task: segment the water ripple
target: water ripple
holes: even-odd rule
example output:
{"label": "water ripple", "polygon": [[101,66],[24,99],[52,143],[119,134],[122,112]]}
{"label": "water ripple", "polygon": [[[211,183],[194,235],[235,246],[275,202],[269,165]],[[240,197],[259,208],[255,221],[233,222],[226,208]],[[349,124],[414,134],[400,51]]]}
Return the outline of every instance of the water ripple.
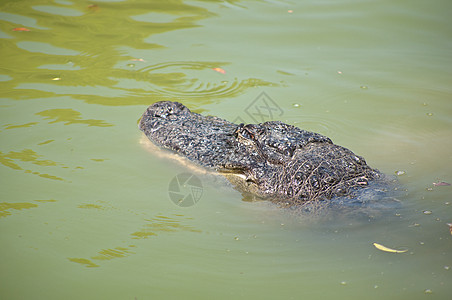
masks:
{"label": "water ripple", "polygon": [[84,15],[83,14],[83,13],[77,10],[69,8],[50,5],[37,5],[32,7],[33,9],[38,11],[56,15],[65,16],[75,16],[75,17]]}
{"label": "water ripple", "polygon": [[181,97],[190,97],[194,98],[203,97],[230,97],[239,94],[248,88],[252,87],[269,86],[276,86],[276,84],[256,78],[251,78],[241,79],[236,77],[232,78],[227,74],[222,74],[215,72],[214,68],[222,67],[226,63],[206,62],[187,62],[179,61],[177,62],[167,62],[148,66],[138,70],[135,79],[142,81],[147,81],[148,89],[170,96]]}
{"label": "water ripple", "polygon": [[41,42],[27,41],[20,41],[22,42],[17,42],[17,46],[20,48],[25,50],[29,52],[35,52],[47,54],[52,55],[62,55],[75,56],[79,54],[79,52],[71,49],[68,49],[54,46],[48,43]]}
{"label": "water ripple", "polygon": [[0,13],[0,20],[9,22],[13,24],[19,24],[28,27],[30,27],[38,29],[44,29],[42,30],[48,29],[48,28],[40,26],[37,25],[37,23],[36,19],[29,17],[11,13],[1,12]]}

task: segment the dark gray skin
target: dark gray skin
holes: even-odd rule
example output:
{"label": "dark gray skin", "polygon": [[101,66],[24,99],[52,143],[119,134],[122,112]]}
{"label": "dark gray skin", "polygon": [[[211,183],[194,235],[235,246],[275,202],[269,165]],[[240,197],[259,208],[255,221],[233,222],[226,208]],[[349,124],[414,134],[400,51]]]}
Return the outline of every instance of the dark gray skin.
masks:
{"label": "dark gray skin", "polygon": [[363,158],[343,147],[336,145],[327,137],[276,121],[254,124],[235,124],[214,116],[205,116],[192,112],[182,104],[177,102],[163,101],[151,105],[142,116],[139,127],[153,143],[162,148],[174,151],[201,166],[218,172],[226,176],[239,190],[271,201],[287,207],[299,205],[316,200],[347,199],[357,199],[361,195],[367,195],[365,191],[371,188],[381,192],[381,182],[387,181],[379,171],[368,166]]}

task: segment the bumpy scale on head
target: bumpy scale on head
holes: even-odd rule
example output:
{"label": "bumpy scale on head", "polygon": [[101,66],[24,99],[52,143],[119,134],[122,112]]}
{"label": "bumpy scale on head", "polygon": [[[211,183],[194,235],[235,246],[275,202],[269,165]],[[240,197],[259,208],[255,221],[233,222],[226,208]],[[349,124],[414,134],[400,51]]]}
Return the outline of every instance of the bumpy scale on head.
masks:
{"label": "bumpy scale on head", "polygon": [[359,189],[367,187],[369,182],[381,178],[381,173],[367,165],[364,159],[346,148],[336,145],[327,137],[276,121],[267,122],[259,124],[238,125],[216,117],[206,116],[191,112],[187,107],[177,102],[163,101],[151,105],[142,116],[139,127],[153,143],[163,148],[177,152],[203,167],[214,169],[224,174],[234,174],[239,176],[226,176],[229,180],[241,190],[288,206],[301,204],[307,201],[330,199],[337,196],[354,196]]}

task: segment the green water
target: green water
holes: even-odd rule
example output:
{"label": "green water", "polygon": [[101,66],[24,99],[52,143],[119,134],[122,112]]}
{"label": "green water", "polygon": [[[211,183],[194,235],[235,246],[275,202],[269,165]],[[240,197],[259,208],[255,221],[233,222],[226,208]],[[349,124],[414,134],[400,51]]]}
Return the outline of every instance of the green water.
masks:
{"label": "green water", "polygon": [[[448,299],[452,293],[452,236],[446,223],[452,223],[452,186],[433,186],[433,182],[452,182],[452,26],[450,1],[309,1],[144,1],[60,1],[3,1],[0,5],[0,198],[0,295],[2,299]],[[332,137],[333,141],[365,157],[369,164],[390,175],[395,173],[406,192],[399,197],[401,208],[369,218],[318,216],[296,217],[262,203],[242,201],[242,194],[217,181],[198,175],[203,185],[201,199],[193,206],[182,208],[171,202],[168,190],[171,180],[188,169],[151,153],[141,144],[137,121],[147,106],[159,100],[178,100],[197,112],[253,123],[253,112],[263,92],[278,106],[273,115],[260,115],[264,119],[276,119]],[[375,248],[373,242],[408,251],[400,254],[386,253]]]}

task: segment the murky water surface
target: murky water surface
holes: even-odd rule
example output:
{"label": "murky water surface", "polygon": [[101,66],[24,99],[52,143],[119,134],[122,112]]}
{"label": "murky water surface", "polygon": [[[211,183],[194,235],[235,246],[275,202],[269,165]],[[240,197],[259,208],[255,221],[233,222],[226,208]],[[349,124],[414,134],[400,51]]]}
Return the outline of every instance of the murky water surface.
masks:
{"label": "murky water surface", "polygon": [[[3,299],[427,299],[448,299],[452,293],[452,236],[447,223],[452,223],[452,186],[432,184],[439,182],[452,183],[452,26],[450,1],[213,1],[77,1],[58,0],[52,1],[2,1],[0,8],[0,96],[0,236],[1,246],[0,293]],[[258,122],[275,119],[326,135],[365,158],[369,164],[388,174],[396,174],[403,188],[400,208],[364,216],[328,214],[297,217],[263,203],[243,201],[241,194],[218,180],[198,174],[197,190],[181,189],[183,195],[193,192],[200,197],[194,206],[180,207],[171,202],[169,188],[176,192],[178,175],[193,171],[149,152],[141,143],[137,121],[147,106],[159,100],[178,100],[195,111],[239,122]],[[374,242],[406,253],[387,253],[374,247]]]}

